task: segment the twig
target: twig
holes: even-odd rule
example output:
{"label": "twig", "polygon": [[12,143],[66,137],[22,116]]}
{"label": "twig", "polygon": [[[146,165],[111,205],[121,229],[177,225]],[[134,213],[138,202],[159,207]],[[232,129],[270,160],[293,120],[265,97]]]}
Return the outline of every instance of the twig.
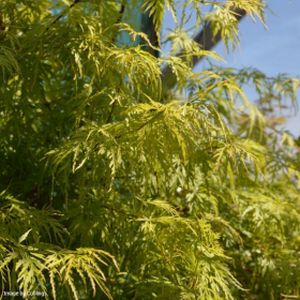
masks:
{"label": "twig", "polygon": [[108,117],[106,121],[106,123],[111,123],[112,119],[112,117],[115,106],[116,101],[115,100],[112,104],[111,109],[109,113]]}
{"label": "twig", "polygon": [[[64,10],[64,12],[57,16],[50,24],[46,29],[45,31],[47,32],[50,28],[58,22],[65,14],[67,10]],[[82,0],[74,0],[72,4],[68,7],[68,10],[72,9],[75,5],[81,1]]]}

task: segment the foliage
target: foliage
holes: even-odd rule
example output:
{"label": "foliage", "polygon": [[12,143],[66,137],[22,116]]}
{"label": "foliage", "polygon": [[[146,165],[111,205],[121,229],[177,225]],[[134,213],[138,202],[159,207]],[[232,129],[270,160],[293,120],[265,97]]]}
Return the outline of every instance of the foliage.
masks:
{"label": "foliage", "polygon": [[[299,80],[283,75],[271,78],[254,69],[233,70],[213,66],[212,61],[219,58],[214,52],[201,50],[184,28],[191,17],[195,18],[195,30],[210,20],[216,34],[220,34],[227,45],[237,45],[237,23],[234,16],[236,7],[263,20],[264,2],[239,0],[217,1],[188,0],[181,7],[176,1],[146,0],[141,7],[152,16],[158,35],[166,8],[172,11],[177,28],[160,37],[161,44],[170,43],[170,54],[162,52],[158,59],[146,51],[144,45],[157,49],[144,33],[137,32],[120,12],[123,1],[6,0],[0,3],[0,82],[1,103],[0,108],[0,254],[1,290],[24,292],[44,291],[49,299],[277,299],[300,296],[300,196],[300,166],[299,143],[280,126],[285,119],[277,113],[295,105]],[[177,79],[175,88],[166,91],[160,69],[166,65],[171,67]],[[202,56],[209,60],[211,67],[194,74],[190,68],[192,56]],[[257,104],[249,101],[243,91],[245,85],[252,85],[258,96]],[[133,44],[124,46],[117,42],[120,31],[127,31]],[[136,37],[145,45],[134,44]]]}

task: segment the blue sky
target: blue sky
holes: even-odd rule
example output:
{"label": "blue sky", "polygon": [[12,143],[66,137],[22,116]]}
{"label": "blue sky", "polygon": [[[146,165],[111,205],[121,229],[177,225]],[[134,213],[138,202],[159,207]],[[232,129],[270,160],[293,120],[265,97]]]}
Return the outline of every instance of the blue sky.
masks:
{"label": "blue sky", "polygon": [[[235,68],[248,67],[254,67],[262,71],[268,75],[273,76],[279,73],[287,73],[293,76],[300,76],[300,0],[267,0],[268,8],[266,14],[266,29],[259,21],[255,22],[248,17],[241,22],[240,27],[240,46],[232,53],[225,55],[223,44],[218,45],[214,50],[221,54],[227,62],[226,66]],[[300,135],[300,112],[297,116],[291,117],[285,127],[296,135]],[[165,25],[167,28],[170,21],[170,18],[166,16]],[[300,104],[300,92],[299,95],[299,102]]]}

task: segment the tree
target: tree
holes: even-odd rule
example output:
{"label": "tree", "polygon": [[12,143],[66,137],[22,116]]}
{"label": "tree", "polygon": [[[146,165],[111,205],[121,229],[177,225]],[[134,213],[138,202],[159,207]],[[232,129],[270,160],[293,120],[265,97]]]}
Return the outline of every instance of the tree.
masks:
{"label": "tree", "polygon": [[[159,43],[166,41],[172,44],[170,55],[153,56],[147,49],[162,52],[158,45],[154,45],[145,33],[136,31],[130,21],[135,1],[50,1],[5,0],[1,2],[0,64],[1,68],[0,173],[0,268],[3,297],[21,291],[26,299],[30,293],[47,293],[49,299],[264,299],[299,297],[300,277],[299,241],[300,209],[299,184],[300,155],[294,138],[279,127],[282,118],[273,116],[273,112],[287,103],[293,107],[299,81],[286,75],[270,78],[255,69],[234,70],[217,68],[211,62],[211,68],[195,74],[191,68],[194,56],[211,60],[220,59],[216,53],[201,48],[184,30],[189,10],[196,15],[195,29],[209,21],[214,37],[220,36],[227,46],[236,45],[238,23],[234,13],[238,9],[263,19],[264,1],[233,0],[220,2],[192,0],[184,4],[182,16],[177,28],[165,37],[159,36],[164,10],[171,10],[176,20],[176,2],[169,0],[146,0],[141,7],[153,19]],[[260,97],[256,106],[248,100],[242,89],[244,84],[252,84]],[[161,75],[165,65],[176,75],[172,90]],[[125,45],[120,43],[120,32],[127,32],[133,42]],[[122,5],[127,5],[127,13],[121,17]],[[207,5],[213,9],[208,13],[203,9]],[[143,45],[134,43],[137,38]]]}

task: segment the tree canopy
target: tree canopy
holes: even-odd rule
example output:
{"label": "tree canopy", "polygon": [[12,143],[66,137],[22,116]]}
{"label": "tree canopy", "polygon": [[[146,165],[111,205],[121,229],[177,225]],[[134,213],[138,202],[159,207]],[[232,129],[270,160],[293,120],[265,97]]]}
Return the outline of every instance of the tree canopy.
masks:
{"label": "tree canopy", "polygon": [[[288,107],[295,109],[299,80],[283,74],[271,78],[258,70],[249,68],[240,70],[216,67],[215,61],[223,59],[214,52],[201,47],[191,36],[209,22],[212,36],[223,41],[229,50],[238,45],[238,11],[264,23],[265,2],[260,0],[199,1],[151,0],[138,1],[104,0],[38,0],[5,0],[0,3],[0,233],[0,273],[2,297],[16,291],[29,298],[30,293],[43,293],[50,299],[281,299],[300,297],[300,161],[299,142],[280,126],[285,119],[277,114]],[[137,8],[154,20],[157,44],[132,21]],[[166,10],[172,13],[176,27],[163,36],[159,35]],[[207,59],[209,67],[197,73],[192,71],[194,57]],[[248,99],[243,89],[250,84],[258,96],[256,103]],[[191,17],[195,20],[194,28],[185,29]],[[162,71],[167,67],[173,76],[167,78]],[[166,43],[170,51],[161,51]],[[125,43],[122,34],[130,39]]]}

